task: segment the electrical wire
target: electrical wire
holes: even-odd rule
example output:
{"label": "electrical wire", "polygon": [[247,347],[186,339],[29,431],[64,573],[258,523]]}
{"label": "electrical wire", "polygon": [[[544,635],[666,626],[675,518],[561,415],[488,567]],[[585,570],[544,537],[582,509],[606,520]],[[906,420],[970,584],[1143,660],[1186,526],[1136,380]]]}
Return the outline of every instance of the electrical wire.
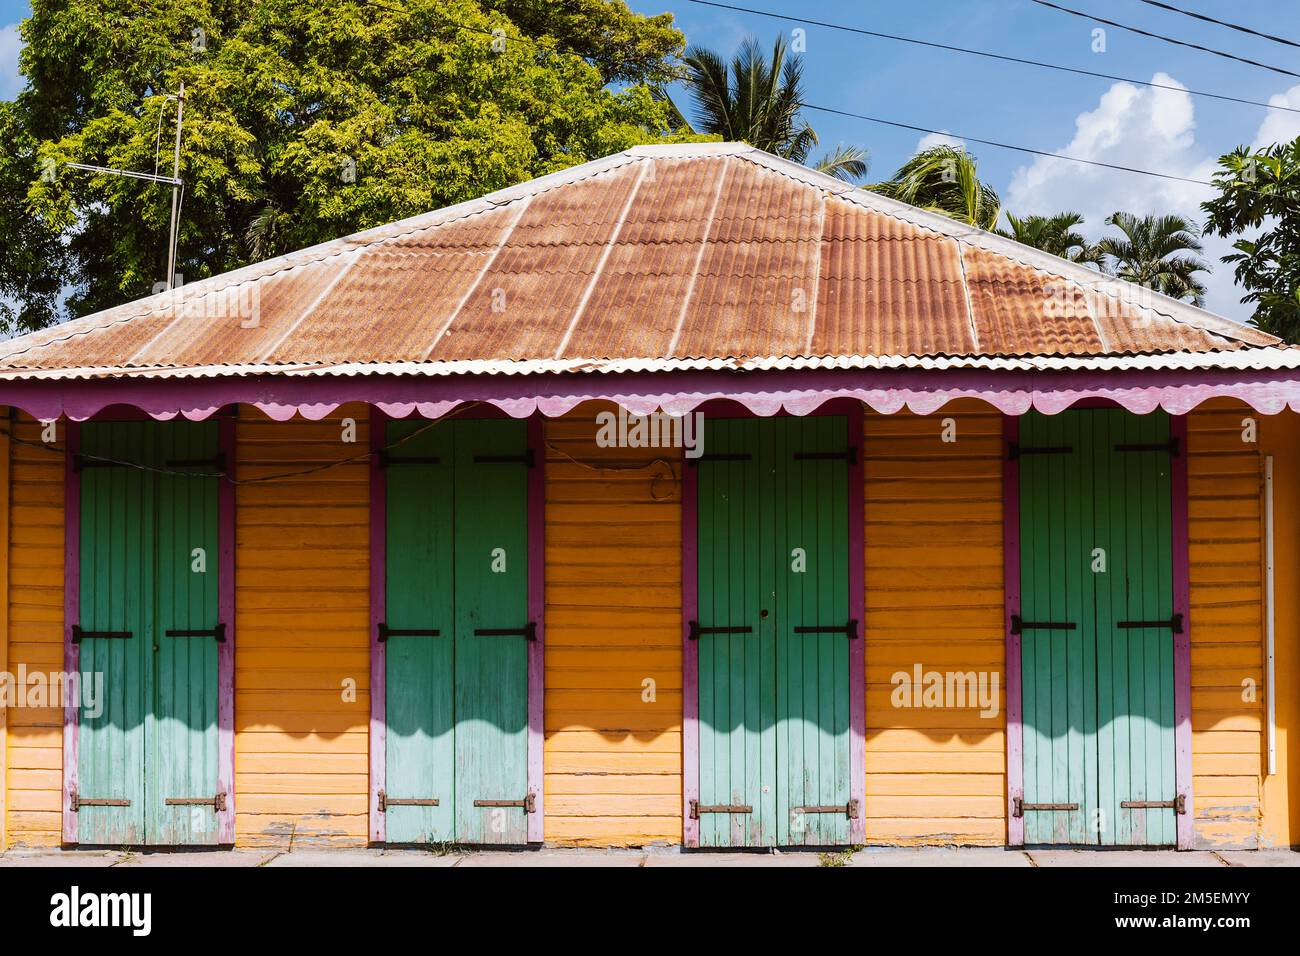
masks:
{"label": "electrical wire", "polygon": [[1295,41],[1212,17],[1194,11],[1186,10],[1158,0],[1137,0],[1143,3],[1172,12],[1254,36],[1292,47],[1300,48],[1300,42]]}
{"label": "electrical wire", "polygon": [[1300,73],[1274,66],[1202,45],[1174,38],[1120,23],[1054,3],[1049,0],[1030,0],[1030,2],[1081,18],[1100,23],[1167,43],[1197,50],[1231,60],[1243,63],[1284,75],[1300,78]]}
{"label": "electrical wire", "polygon": [[[145,472],[180,477],[203,479],[222,479],[233,485],[250,485],[292,479],[316,474],[342,466],[368,460],[377,453],[382,454],[402,446],[435,427],[481,404],[477,402],[470,402],[439,418],[430,421],[394,442],[377,449],[371,449],[358,454],[302,469],[251,478],[234,478],[223,472],[205,472],[167,468],[83,452],[76,453],[83,458],[106,465],[129,467]],[[0,434],[17,444],[42,450],[62,456],[66,454],[68,447],[22,438],[9,429],[0,429]]]}
{"label": "electrical wire", "polygon": [[1300,113],[1300,109],[1231,95],[1187,88],[1181,85],[1165,84],[1128,77],[1064,66],[1046,62],[957,46],[900,35],[884,33],[857,27],[708,0],[687,0],[698,5],[744,13],[925,47],[1061,72],[1173,91],[1268,109]]}

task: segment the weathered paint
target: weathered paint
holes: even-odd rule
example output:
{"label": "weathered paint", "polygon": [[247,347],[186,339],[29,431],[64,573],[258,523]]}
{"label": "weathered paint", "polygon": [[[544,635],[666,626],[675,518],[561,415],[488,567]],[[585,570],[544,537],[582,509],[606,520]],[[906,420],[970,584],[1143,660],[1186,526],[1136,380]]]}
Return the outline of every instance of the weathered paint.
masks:
{"label": "weathered paint", "polygon": [[678,844],[682,839],[682,715],[680,625],[682,585],[680,554],[682,451],[675,448],[603,447],[597,444],[597,414],[615,407],[592,402],[562,418],[544,421],[546,444],[546,619],[547,623],[545,741],[546,841],[558,844],[613,845]]}
{"label": "weathered paint", "polygon": [[384,843],[387,837],[386,814],[379,809],[379,793],[387,787],[387,687],[386,683],[387,663],[386,643],[380,640],[379,625],[386,621],[387,609],[386,566],[387,532],[387,485],[379,453],[387,443],[387,414],[373,407],[368,410],[370,415],[368,443],[370,452],[368,463],[369,489],[369,544],[368,555],[370,616],[369,620],[370,702],[369,733],[369,793],[368,802],[369,840],[374,843]]}
{"label": "weathered paint", "polygon": [[234,844],[236,836],[236,812],[234,714],[234,677],[237,636],[236,585],[235,581],[237,520],[235,511],[236,495],[233,480],[237,478],[236,409],[232,408],[223,413],[218,422],[218,450],[226,465],[227,480],[220,481],[218,487],[218,536],[219,544],[218,567],[218,618],[225,626],[225,641],[218,646],[218,790],[225,795],[226,807],[217,814],[217,841],[222,844]]}
{"label": "weathered paint", "polygon": [[[1020,499],[1019,470],[1018,461],[1003,453],[1002,475],[1004,618],[1005,650],[1004,661],[1020,661],[1022,652],[1020,632],[1012,626],[1013,617],[1021,615],[1020,510],[1017,504]],[[1024,845],[1024,817],[1015,813],[1016,801],[1024,799],[1022,684],[1020,667],[1007,667],[1006,672],[1006,723],[1007,775],[1006,794],[1007,844],[1014,847]],[[1019,417],[1003,416],[1003,450],[1019,440]]]}
{"label": "weathered paint", "polygon": [[[866,841],[873,844],[1004,844],[1008,818],[1006,794],[1003,593],[1002,424],[1000,415],[978,402],[959,402],[929,416],[866,414],[864,420],[866,578]],[[982,718],[979,708],[944,709],[892,706],[893,678],[900,673],[911,678],[918,663],[926,671],[998,674],[998,714]],[[954,441],[943,441],[946,427]]]}

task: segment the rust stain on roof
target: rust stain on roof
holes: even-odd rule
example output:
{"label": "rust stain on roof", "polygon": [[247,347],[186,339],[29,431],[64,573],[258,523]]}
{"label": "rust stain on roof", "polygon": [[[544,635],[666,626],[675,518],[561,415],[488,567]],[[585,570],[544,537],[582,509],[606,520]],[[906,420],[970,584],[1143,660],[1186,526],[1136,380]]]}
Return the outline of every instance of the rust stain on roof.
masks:
{"label": "rust stain on roof", "polygon": [[692,359],[746,360],[789,357],[1094,356],[1228,351],[1277,343],[1270,336],[1006,240],[876,196],[736,143],[699,146],[641,147],[458,206],[362,233],[0,344],[0,370],[191,368],[205,366],[314,366],[395,362]]}

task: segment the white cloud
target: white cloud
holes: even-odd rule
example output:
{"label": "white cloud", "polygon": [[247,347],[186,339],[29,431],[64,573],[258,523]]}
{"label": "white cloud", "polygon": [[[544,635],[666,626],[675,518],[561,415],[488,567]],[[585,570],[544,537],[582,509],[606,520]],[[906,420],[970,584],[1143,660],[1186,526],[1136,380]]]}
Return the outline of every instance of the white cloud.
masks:
{"label": "white cloud", "polygon": [[19,54],[23,45],[19,32],[18,23],[0,26],[0,99],[7,100],[13,98],[22,87],[22,79],[19,73]]}
{"label": "white cloud", "polygon": [[944,132],[927,134],[918,141],[915,152],[920,152],[941,145],[946,145],[965,150],[966,146],[965,141],[955,137],[944,131]]}
{"label": "white cloud", "polygon": [[[1118,165],[1157,171],[1194,180],[1210,181],[1220,152],[1197,142],[1194,100],[1173,77],[1157,72],[1151,82],[1179,89],[1155,89],[1117,82],[1100,97],[1096,109],[1079,114],[1073,139],[1055,150],[1066,155]],[[1085,215],[1085,232],[1093,239],[1108,231],[1104,219],[1117,209],[1140,214],[1175,213],[1201,223],[1205,217],[1198,205],[1215,194],[1212,188],[1194,183],[1142,176],[1042,156],[1014,173],[1006,195],[1007,208],[1020,215],[1071,210]],[[1239,303],[1242,293],[1232,282],[1232,267],[1218,260],[1231,251],[1231,240],[1206,236],[1204,257],[1215,269],[1204,281],[1207,286],[1206,308],[1244,322],[1252,309]],[[1300,136],[1300,114],[1270,111],[1258,129],[1255,145]],[[1270,104],[1300,107],[1299,85],[1270,99]]]}
{"label": "white cloud", "polygon": [[[1256,148],[1293,140],[1300,135],[1300,113],[1285,112],[1280,110],[1271,110],[1262,124],[1252,145]],[[1300,84],[1283,93],[1275,95],[1268,100],[1271,106],[1288,107],[1292,109],[1300,109]]]}

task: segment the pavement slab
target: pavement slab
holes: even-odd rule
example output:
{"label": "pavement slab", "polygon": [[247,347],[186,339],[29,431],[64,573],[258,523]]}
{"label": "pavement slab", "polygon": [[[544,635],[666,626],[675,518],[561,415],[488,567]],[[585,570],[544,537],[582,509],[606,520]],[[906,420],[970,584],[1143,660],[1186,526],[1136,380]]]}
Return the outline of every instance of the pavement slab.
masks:
{"label": "pavement slab", "polygon": [[1219,868],[1227,865],[1213,853],[1206,851],[1181,852],[1168,850],[1033,849],[1025,852],[1035,866],[1057,868],[1065,867],[1088,868]]}
{"label": "pavement slab", "polygon": [[1022,850],[997,847],[906,847],[872,847],[854,853],[849,865],[856,867],[879,868],[902,867],[977,867],[1028,868],[1034,865]]}

